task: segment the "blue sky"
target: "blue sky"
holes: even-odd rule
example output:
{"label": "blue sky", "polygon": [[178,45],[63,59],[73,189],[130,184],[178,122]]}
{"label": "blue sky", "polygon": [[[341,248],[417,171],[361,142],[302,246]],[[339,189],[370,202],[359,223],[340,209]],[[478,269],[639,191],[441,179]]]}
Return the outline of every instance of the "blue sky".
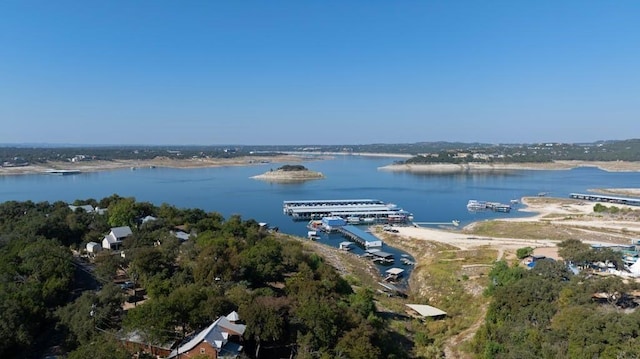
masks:
{"label": "blue sky", "polygon": [[501,143],[508,142],[576,142],[640,137],[640,2],[636,1],[256,1],[5,1],[0,2],[0,143],[149,144],[351,144],[450,141]]}

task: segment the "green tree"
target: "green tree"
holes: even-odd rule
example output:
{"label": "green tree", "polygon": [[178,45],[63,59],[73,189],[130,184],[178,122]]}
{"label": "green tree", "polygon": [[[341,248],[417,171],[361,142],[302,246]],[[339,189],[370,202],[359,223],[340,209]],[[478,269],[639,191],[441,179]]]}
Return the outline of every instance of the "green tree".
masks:
{"label": "green tree", "polygon": [[109,225],[113,227],[128,226],[133,226],[135,223],[135,218],[136,214],[135,207],[135,199],[131,197],[127,198],[123,198],[111,203],[108,208],[108,221]]}
{"label": "green tree", "polygon": [[518,259],[522,259],[533,254],[533,248],[529,247],[525,247],[517,249],[516,254],[516,255]]}
{"label": "green tree", "polygon": [[254,340],[256,344],[255,358],[259,358],[261,345],[266,342],[272,342],[279,341],[283,336],[285,332],[285,319],[288,309],[288,304],[287,300],[283,298],[261,297],[256,297],[252,303],[243,304],[239,309],[239,313],[246,323],[245,337]]}

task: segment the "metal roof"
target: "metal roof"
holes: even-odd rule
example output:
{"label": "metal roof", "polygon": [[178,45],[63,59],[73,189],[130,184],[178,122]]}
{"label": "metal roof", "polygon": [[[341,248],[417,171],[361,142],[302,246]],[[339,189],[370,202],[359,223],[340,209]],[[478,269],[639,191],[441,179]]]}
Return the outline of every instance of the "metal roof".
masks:
{"label": "metal roof", "polygon": [[406,306],[410,308],[416,312],[420,315],[424,317],[430,317],[446,315],[447,313],[437,308],[428,305],[412,304],[406,304]]}
{"label": "metal roof", "polygon": [[395,268],[391,268],[385,271],[388,274],[394,275],[398,275],[404,272],[404,269],[393,267]]}

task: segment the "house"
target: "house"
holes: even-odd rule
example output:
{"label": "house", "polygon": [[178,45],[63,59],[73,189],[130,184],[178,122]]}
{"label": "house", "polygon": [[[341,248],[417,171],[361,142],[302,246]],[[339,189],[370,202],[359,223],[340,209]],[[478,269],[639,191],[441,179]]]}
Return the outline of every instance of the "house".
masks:
{"label": "house", "polygon": [[180,357],[187,358],[198,356],[216,359],[221,358],[234,358],[238,357],[243,348],[239,343],[246,328],[245,325],[237,323],[239,316],[235,311],[226,316],[221,316],[208,327],[200,332],[171,352],[168,359]]}
{"label": "house", "polygon": [[117,227],[111,228],[110,232],[102,241],[102,247],[106,249],[117,250],[120,246],[125,238],[133,234],[129,226],[124,226],[122,227]]}

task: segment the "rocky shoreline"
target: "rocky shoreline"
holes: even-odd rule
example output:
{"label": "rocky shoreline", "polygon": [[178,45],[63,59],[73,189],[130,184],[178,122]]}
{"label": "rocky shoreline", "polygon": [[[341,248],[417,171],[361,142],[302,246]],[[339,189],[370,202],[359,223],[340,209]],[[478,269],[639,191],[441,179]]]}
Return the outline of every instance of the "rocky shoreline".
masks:
{"label": "rocky shoreline", "polygon": [[269,171],[263,174],[253,176],[250,178],[272,182],[299,182],[311,180],[324,179],[325,177],[322,173],[308,170],[294,171],[289,171],[277,169],[279,170],[275,170]]}

